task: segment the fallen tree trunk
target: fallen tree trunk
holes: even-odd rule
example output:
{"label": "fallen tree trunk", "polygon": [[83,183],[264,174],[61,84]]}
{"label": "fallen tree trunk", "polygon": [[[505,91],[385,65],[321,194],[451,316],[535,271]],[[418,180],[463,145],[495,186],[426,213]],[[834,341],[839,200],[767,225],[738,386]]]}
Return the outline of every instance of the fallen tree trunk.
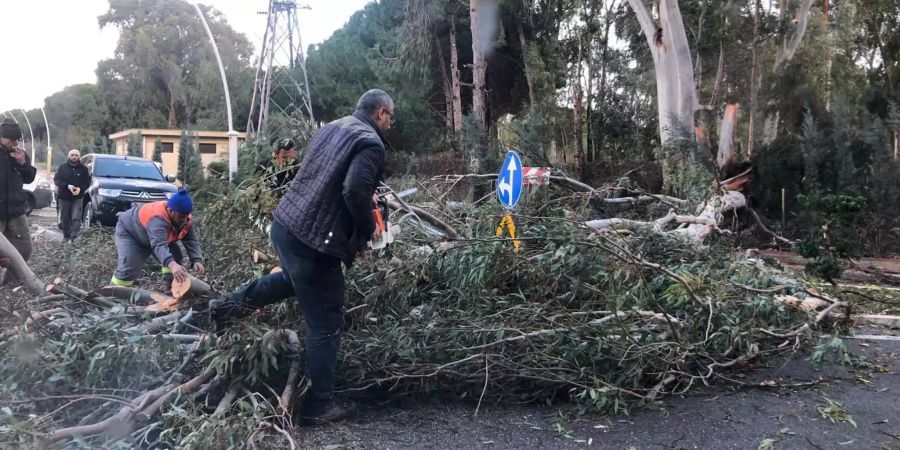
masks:
{"label": "fallen tree trunk", "polygon": [[19,282],[21,282],[27,291],[35,295],[43,295],[43,284],[32,271],[18,251],[1,232],[0,234],[0,256],[7,258],[9,262],[7,267]]}
{"label": "fallen tree trunk", "polygon": [[193,276],[189,276],[183,281],[174,280],[172,284],[172,294],[174,298],[179,299],[190,297],[208,297],[214,295],[210,286],[205,282]]}

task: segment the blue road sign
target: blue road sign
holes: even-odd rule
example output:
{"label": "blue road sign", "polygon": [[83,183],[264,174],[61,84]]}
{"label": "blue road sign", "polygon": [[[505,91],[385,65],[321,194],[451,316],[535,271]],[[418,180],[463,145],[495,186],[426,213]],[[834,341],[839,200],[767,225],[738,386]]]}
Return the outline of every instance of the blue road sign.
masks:
{"label": "blue road sign", "polygon": [[522,192],[523,180],[523,170],[521,160],[519,156],[514,150],[509,150],[499,172],[497,180],[497,191],[498,199],[503,207],[508,208],[514,208],[519,200]]}

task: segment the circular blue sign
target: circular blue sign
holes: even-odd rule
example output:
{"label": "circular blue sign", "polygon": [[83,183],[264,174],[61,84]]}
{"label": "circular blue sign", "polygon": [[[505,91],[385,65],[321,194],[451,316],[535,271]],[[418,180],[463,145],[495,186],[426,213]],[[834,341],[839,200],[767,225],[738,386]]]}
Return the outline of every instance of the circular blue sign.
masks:
{"label": "circular blue sign", "polygon": [[521,196],[523,183],[523,173],[521,160],[518,154],[514,150],[510,150],[507,154],[499,172],[497,180],[497,193],[498,199],[503,207],[508,208],[514,208],[518,202]]}

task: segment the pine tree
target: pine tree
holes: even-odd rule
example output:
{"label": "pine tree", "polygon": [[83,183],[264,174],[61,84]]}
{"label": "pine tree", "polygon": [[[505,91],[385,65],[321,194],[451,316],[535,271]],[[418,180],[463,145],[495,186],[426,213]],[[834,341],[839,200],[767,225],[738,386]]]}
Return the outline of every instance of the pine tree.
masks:
{"label": "pine tree", "polygon": [[162,148],[162,142],[160,137],[157,137],[154,142],[154,148],[152,156],[152,161],[162,164],[162,154],[161,156]]}
{"label": "pine tree", "polygon": [[126,152],[128,156],[143,157],[143,152],[141,146],[141,140],[139,134],[135,133],[131,133],[128,137],[128,140]]}
{"label": "pine tree", "polygon": [[178,167],[177,176],[184,186],[190,188],[197,186],[203,181],[203,171],[200,156],[194,144],[194,137],[182,132],[181,140],[179,144],[178,159]]}

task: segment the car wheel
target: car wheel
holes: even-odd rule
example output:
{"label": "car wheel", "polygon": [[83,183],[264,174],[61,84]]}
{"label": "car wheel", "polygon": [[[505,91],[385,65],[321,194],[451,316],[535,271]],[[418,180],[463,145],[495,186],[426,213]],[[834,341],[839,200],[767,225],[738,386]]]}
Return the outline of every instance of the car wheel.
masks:
{"label": "car wheel", "polygon": [[83,220],[82,229],[87,229],[92,226],[93,218],[93,210],[89,202],[88,204],[85,205],[83,215]]}
{"label": "car wheel", "polygon": [[25,214],[26,216],[30,216],[33,212],[35,208],[35,203],[34,199],[30,196],[26,199],[25,206]]}

